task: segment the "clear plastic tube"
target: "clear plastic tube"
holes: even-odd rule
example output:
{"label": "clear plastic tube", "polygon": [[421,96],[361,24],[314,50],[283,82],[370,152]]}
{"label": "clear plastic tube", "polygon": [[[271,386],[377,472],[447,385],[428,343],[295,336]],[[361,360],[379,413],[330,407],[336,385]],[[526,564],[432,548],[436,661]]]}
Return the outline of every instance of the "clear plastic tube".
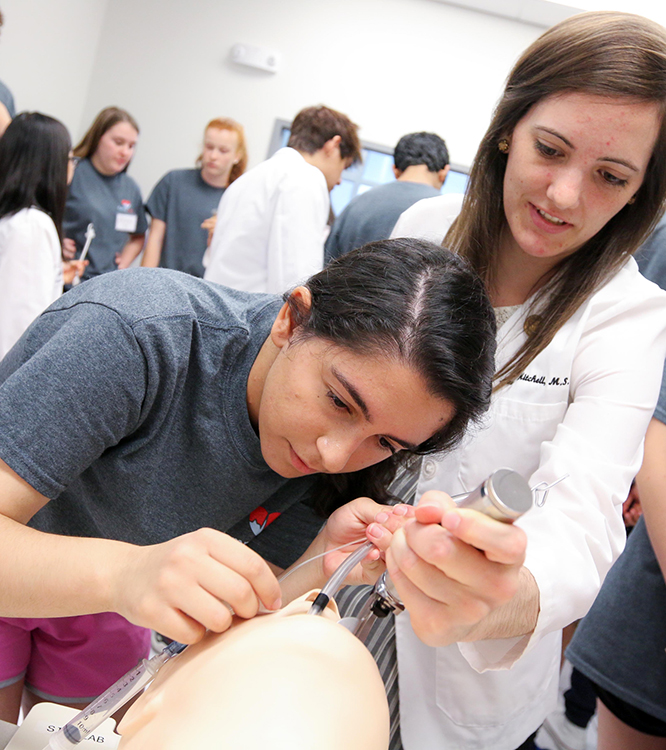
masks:
{"label": "clear plastic tube", "polygon": [[347,576],[356,565],[363,560],[374,547],[373,542],[366,542],[357,550],[349,555],[347,559],[340,565],[326,583],[310,609],[309,614],[317,615],[321,613],[330,599],[336,594]]}
{"label": "clear plastic tube", "polygon": [[333,552],[341,550],[347,547],[361,543],[366,541],[364,537],[350,542],[346,543],[337,547],[329,549],[304,561],[287,571],[278,576],[277,581],[281,582],[297,570],[304,566],[309,564]]}
{"label": "clear plastic tube", "polygon": [[44,750],[67,750],[77,745],[88,737],[98,726],[143,689],[152,680],[159,669],[170,659],[185,649],[186,645],[174,641],[160,653],[150,659],[145,659],[121,678],[53,735]]}

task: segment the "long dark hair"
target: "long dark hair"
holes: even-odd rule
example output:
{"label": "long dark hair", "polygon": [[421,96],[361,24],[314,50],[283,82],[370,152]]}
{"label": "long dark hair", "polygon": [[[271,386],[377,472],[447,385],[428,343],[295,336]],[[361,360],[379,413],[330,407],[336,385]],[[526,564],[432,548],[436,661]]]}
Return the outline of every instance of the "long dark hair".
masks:
{"label": "long dark hair", "polygon": [[500,239],[507,226],[502,199],[506,157],[497,147],[502,138],[510,139],[516,125],[536,103],[554,95],[575,92],[657,104],[661,113],[660,131],[642,184],[632,204],[627,204],[593,237],[580,249],[559,262],[545,285],[539,290],[532,304],[533,321],[527,341],[516,354],[496,375],[498,387],[513,381],[549,342],[560,327],[596,289],[626,261],[651,232],[662,214],[666,191],[666,30],[658,24],[636,15],[611,12],[592,12],[574,16],[548,30],[525,51],[508,77],[505,90],[477,153],[461,213],[444,240],[447,246],[467,258],[488,286],[492,285]]}
{"label": "long dark hair", "polygon": [[388,487],[398,467],[413,460],[413,456],[439,452],[450,448],[460,440],[471,421],[478,419],[489,407],[494,366],[495,338],[495,317],[482,282],[463,259],[429,242],[413,239],[396,239],[370,243],[337,259],[305,283],[313,300],[306,310],[294,296],[284,295],[298,326],[294,340],[315,336],[363,355],[394,357],[420,373],[432,394],[451,403],[455,411],[451,421],[412,452],[402,451],[380,463],[351,474],[320,475],[315,492],[318,510],[325,515],[354,497],[366,495],[380,502],[389,500]]}
{"label": "long dark hair", "polygon": [[0,218],[13,214],[23,209],[35,206],[48,214],[52,218],[60,239],[62,239],[62,223],[67,195],[67,173],[68,159],[71,143],[68,131],[62,123],[52,117],[36,112],[19,114],[12,120],[0,141]]}

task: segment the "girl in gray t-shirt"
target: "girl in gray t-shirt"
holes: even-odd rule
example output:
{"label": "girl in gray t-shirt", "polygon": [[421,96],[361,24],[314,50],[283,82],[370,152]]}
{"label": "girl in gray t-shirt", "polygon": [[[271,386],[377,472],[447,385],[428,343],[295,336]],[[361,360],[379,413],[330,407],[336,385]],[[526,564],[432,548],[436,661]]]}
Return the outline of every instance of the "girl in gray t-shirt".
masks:
{"label": "girl in gray t-shirt", "polygon": [[227,187],[244,172],[247,162],[247,152],[243,127],[230,118],[216,118],[208,123],[205,129],[202,151],[197,161],[196,169],[173,170],[164,175],[154,188],[146,204],[146,209],[152,217],[147,241],[142,260],[142,266],[171,268],[202,277],[204,273],[203,257],[214,229],[218,205]]}
{"label": "girl in gray t-shirt", "polygon": [[110,107],[101,111],[81,141],[74,149],[74,155],[81,159],[70,187],[63,224],[64,240],[63,253],[69,257],[80,256],[86,241],[86,229],[91,222],[96,233],[86,255],[90,263],[83,275],[84,279],[129,266],[142,250],[147,226],[142,196],[139,187],[126,171],[133,155],[139,132],[138,125],[129,113],[116,107]]}
{"label": "girl in gray t-shirt", "polygon": [[[390,499],[387,488],[398,467],[414,456],[449,448],[488,407],[494,363],[495,317],[481,282],[457,256],[425,241],[402,239],[374,243],[344,256],[284,297],[244,293],[180,273],[157,269],[135,269],[90,280],[63,296],[32,325],[0,365],[0,616],[0,708],[19,696],[23,679],[29,692],[67,703],[99,694],[143,655],[130,636],[140,625],[187,643],[199,639],[204,629],[225,630],[231,619],[225,601],[242,617],[253,617],[260,603],[274,609],[282,592],[272,571],[247,542],[275,518],[306,497],[328,521],[301,559],[329,549],[324,561],[298,570],[284,582],[284,599],[322,585],[349,552],[333,549],[369,536],[384,550],[398,516],[379,503]],[[502,572],[512,577],[524,551],[520,529],[502,529],[503,559],[512,559]],[[484,599],[497,580],[498,564],[490,562],[473,595]],[[369,558],[376,564],[356,569],[351,582],[371,581],[382,570],[377,548]]]}

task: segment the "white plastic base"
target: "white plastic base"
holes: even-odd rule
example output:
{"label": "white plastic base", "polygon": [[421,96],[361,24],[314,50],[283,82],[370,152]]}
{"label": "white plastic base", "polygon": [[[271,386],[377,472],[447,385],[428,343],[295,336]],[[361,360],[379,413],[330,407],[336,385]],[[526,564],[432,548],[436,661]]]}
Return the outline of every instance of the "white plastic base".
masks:
{"label": "white plastic base", "polygon": [[[79,712],[75,709],[60,705],[46,702],[37,704],[30,712],[19,727],[7,746],[5,750],[45,750],[48,746],[50,740],[59,729]],[[120,741],[120,735],[115,733],[115,721],[109,718],[100,725],[95,732],[80,744],[81,750],[91,750],[95,748],[106,750],[116,750]]]}

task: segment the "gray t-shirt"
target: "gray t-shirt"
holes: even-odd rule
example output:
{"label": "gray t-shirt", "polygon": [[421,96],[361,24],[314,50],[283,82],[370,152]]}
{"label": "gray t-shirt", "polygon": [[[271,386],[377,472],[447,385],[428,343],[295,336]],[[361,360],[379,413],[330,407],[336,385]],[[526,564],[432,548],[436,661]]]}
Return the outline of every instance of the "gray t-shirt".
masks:
{"label": "gray t-shirt", "polygon": [[114,257],[121,252],[132,234],[143,234],[148,228],[141,193],[135,181],[125,172],[110,176],[101,175],[94,167],[89,159],[83,159],[77,166],[69,191],[63,223],[63,236],[75,240],[78,258],[81,253],[85,242],[85,235],[88,224],[93,222],[95,233],[86,258],[91,262],[83,274],[84,279],[118,269]]}
{"label": "gray t-shirt", "polygon": [[652,281],[658,284],[662,289],[666,289],[666,217],[663,217],[647,240],[638,250],[635,255],[635,258],[642,274]]}
{"label": "gray t-shirt", "polygon": [[325,245],[325,264],[352,250],[372,241],[389,238],[400,215],[408,208],[419,200],[439,195],[439,191],[432,186],[405,181],[394,181],[374,188],[355,197],[336,219]]}
{"label": "gray t-shirt", "polygon": [[[176,272],[160,269],[131,269],[93,279],[64,295],[36,320],[0,365],[0,457],[33,487],[51,500],[29,523],[40,530],[70,535],[110,538],[137,544],[155,544],[204,526],[225,530],[244,541],[251,541],[267,520],[299,501],[311,487],[312,477],[285,480],[267,466],[247,413],[246,388],[249,371],[281,305],[279,297],[239,292]],[[259,506],[264,509],[251,520],[247,516]]]}
{"label": "gray t-shirt", "polygon": [[208,231],[201,228],[202,222],[210,217],[217,208],[225,189],[211,186],[204,181],[198,168],[169,171],[155,186],[146,204],[146,208],[150,215],[166,223],[166,231],[160,261],[161,267],[182,271],[203,278],[204,270],[202,261],[207,245]]}
{"label": "gray t-shirt", "polygon": [[6,85],[0,80],[0,101],[6,108],[10,117],[13,119],[16,113],[15,109],[15,105],[12,93]]}
{"label": "gray t-shirt", "polygon": [[[581,622],[567,651],[567,657],[582,672],[605,690],[662,721],[666,721],[666,588],[662,572],[650,541],[644,517],[641,517],[628,539],[626,548],[609,572],[589,613]],[[651,236],[636,254],[641,273],[666,289],[666,219],[662,219]],[[661,423],[666,423],[666,366],[654,415]]]}

